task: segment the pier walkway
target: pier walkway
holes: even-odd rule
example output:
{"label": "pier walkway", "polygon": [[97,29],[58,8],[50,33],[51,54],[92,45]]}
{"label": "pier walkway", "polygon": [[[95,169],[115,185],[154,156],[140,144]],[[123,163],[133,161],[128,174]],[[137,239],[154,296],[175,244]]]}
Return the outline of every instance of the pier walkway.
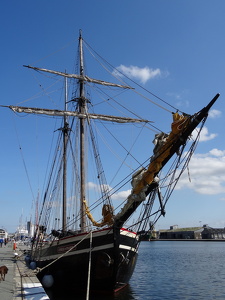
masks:
{"label": "pier walkway", "polygon": [[[37,277],[35,276],[34,272],[27,267],[24,260],[23,250],[25,250],[25,246],[21,245],[22,246],[18,245],[15,251],[13,249],[13,245],[10,241],[6,246],[4,244],[0,249],[0,266],[5,265],[8,269],[8,273],[6,274],[5,281],[0,281],[0,299],[3,300],[45,300],[49,299]],[[15,252],[19,255],[19,259],[16,258],[14,252]]]}

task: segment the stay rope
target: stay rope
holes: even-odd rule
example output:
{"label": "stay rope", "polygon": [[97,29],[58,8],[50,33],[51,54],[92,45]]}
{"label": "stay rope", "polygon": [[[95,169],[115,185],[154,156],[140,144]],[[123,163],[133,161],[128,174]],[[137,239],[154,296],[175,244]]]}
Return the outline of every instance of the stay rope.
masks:
{"label": "stay rope", "polygon": [[[83,41],[86,47],[90,53],[98,62],[104,69],[118,80],[124,83],[124,81],[117,77],[104,66],[99,60],[96,56],[96,55],[106,64],[113,70],[116,70],[117,73],[125,77],[140,88],[144,90],[146,92],[150,94],[162,102],[170,107],[176,111],[182,112],[181,111],[158,96],[148,90],[133,80],[117,69],[113,66],[96,52],[84,39]],[[172,111],[158,104],[154,101],[145,96],[138,92],[134,90],[134,92],[143,97],[155,105],[171,113]]]}

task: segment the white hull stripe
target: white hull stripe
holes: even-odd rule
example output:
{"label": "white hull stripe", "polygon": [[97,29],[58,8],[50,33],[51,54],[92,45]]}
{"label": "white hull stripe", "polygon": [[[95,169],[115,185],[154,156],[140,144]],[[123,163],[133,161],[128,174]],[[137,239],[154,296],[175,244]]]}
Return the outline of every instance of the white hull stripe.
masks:
{"label": "white hull stripe", "polygon": [[121,229],[120,232],[121,235],[123,235],[133,238],[137,238],[137,234],[136,234],[132,232],[130,232],[126,230]]}
{"label": "white hull stripe", "polygon": [[124,245],[120,245],[119,247],[120,249],[124,249],[130,251],[137,252],[139,251],[135,248],[128,246]]}

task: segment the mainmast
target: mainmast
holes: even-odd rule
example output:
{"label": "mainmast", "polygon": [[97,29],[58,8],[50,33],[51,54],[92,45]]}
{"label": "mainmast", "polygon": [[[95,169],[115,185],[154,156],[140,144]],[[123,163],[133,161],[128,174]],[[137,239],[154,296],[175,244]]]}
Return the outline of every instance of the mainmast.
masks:
{"label": "mainmast", "polygon": [[[66,231],[67,223],[67,151],[68,135],[68,131],[69,129],[68,124],[67,117],[68,116],[64,115],[64,127],[62,128],[63,134],[63,204],[62,223],[62,227],[63,231]],[[65,112],[67,109],[67,104],[68,100],[67,91],[67,78],[65,78]]]}
{"label": "mainmast", "polygon": [[[84,118],[80,118],[80,181],[81,179],[80,186],[81,190],[80,199],[80,216],[81,214],[80,225],[81,231],[85,231],[86,225],[86,219],[84,201],[86,197],[85,192],[85,175],[86,177],[85,170],[85,120]],[[80,30],[79,42],[80,64],[80,73],[81,77],[79,82],[80,86],[79,95],[79,99],[78,101],[79,107],[78,109],[81,114],[86,114],[86,101],[84,87],[84,81],[82,78],[84,77],[84,73],[83,52],[83,46],[81,32]]]}

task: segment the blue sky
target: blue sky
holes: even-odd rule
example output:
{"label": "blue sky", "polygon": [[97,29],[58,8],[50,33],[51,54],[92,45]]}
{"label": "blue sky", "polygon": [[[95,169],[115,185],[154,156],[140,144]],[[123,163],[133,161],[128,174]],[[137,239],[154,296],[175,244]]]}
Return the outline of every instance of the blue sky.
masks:
{"label": "blue sky", "polygon": [[[167,228],[171,225],[177,224],[181,227],[207,224],[213,227],[225,227],[225,151],[224,132],[225,58],[225,40],[224,36],[225,20],[225,2],[221,0],[157,1],[147,0],[138,2],[133,0],[113,1],[77,1],[71,0],[25,1],[7,1],[1,3],[0,17],[1,39],[1,105],[10,105],[22,103],[36,93],[36,80],[23,65],[27,64],[60,70],[69,70],[74,62],[79,29],[82,29],[84,39],[113,65],[128,72],[137,81],[141,83],[152,92],[187,113],[192,113],[199,110],[219,92],[221,96],[212,111],[204,129],[200,142],[189,168],[191,182],[185,174],[168,204],[166,217],[159,219],[158,228]],[[15,231],[22,213],[24,220],[29,217],[33,198],[36,197],[38,181],[44,176],[40,160],[38,163],[33,152],[27,159],[25,150],[21,154],[20,145],[23,149],[31,147],[29,127],[23,118],[15,119],[12,112],[2,108],[0,112],[1,138],[0,161],[1,186],[0,193],[1,220],[0,225],[10,231]],[[34,182],[33,174],[38,167],[39,173]],[[29,185],[35,186],[33,196]],[[34,151],[42,151],[39,145]],[[97,74],[99,79],[102,74]],[[141,111],[141,105],[137,108]]]}

